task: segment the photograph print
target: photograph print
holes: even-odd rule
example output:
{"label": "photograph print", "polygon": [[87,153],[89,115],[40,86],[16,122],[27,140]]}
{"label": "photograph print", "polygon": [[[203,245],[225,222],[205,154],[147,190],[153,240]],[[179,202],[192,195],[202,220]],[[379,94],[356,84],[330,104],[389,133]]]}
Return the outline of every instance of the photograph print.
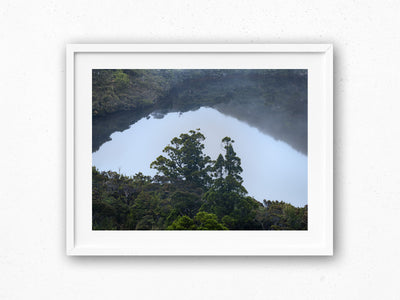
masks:
{"label": "photograph print", "polygon": [[92,69],[92,230],[308,230],[308,69]]}

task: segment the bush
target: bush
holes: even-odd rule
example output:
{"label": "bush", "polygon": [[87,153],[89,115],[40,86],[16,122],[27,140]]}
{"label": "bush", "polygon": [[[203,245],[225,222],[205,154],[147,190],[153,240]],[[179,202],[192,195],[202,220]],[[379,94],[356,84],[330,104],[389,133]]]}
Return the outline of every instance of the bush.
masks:
{"label": "bush", "polygon": [[120,90],[126,89],[129,85],[130,81],[129,78],[130,77],[121,70],[117,70],[115,74],[114,75],[114,79],[115,87]]}

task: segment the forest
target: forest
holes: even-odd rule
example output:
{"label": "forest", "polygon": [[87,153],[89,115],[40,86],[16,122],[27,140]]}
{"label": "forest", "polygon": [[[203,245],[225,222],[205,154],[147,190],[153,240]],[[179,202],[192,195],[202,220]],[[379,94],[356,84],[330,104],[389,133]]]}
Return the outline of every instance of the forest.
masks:
{"label": "forest", "polygon": [[307,135],[308,71],[301,69],[190,69],[92,69],[92,152],[97,151],[102,144],[110,140],[110,136],[113,132],[127,130],[132,124],[156,111],[160,117],[169,112],[185,112],[197,109],[201,107],[212,107],[224,114],[245,122],[266,134],[287,143],[302,153],[307,154]]}
{"label": "forest", "polygon": [[308,212],[307,205],[303,207],[297,207],[281,201],[264,200],[261,202],[249,196],[243,184],[241,160],[237,155],[234,149],[234,141],[229,137],[224,137],[221,142],[224,151],[214,160],[203,153],[205,137],[199,129],[190,131],[172,139],[169,145],[164,148],[163,153],[151,163],[151,167],[157,171],[157,175],[153,177],[138,173],[133,176],[126,176],[114,171],[101,172],[93,165],[92,170],[92,230],[307,230],[308,222]]}
{"label": "forest", "polygon": [[[264,105],[268,106],[276,112],[285,110],[295,113],[306,113],[304,104],[306,97],[303,90],[307,85],[307,70],[241,69],[192,69],[188,70],[158,69],[149,69],[145,70],[137,69],[92,69],[92,114],[95,118],[117,112],[139,110],[150,107],[154,110],[160,108],[173,108],[181,110],[202,105],[208,105],[212,106],[218,103],[226,102],[235,98],[243,98],[242,93],[257,93],[261,94]],[[240,82],[246,81],[243,79],[251,79],[254,84],[250,86],[245,86],[243,91]],[[228,81],[233,82],[235,86],[225,85]],[[173,100],[169,96],[173,94]]]}

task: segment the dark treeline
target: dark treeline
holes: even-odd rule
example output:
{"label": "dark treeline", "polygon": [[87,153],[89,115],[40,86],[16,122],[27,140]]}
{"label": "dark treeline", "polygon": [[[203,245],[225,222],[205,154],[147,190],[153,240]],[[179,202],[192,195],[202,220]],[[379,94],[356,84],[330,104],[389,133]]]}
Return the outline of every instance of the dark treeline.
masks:
{"label": "dark treeline", "polygon": [[158,118],[162,118],[167,112],[184,112],[197,109],[204,106],[212,107],[224,114],[232,116],[257,128],[264,133],[284,141],[300,152],[307,154],[307,70],[265,70],[261,69],[247,70],[195,70],[116,70],[112,69],[98,70],[94,69],[92,73],[92,96],[93,136],[92,151],[97,151],[102,144],[107,141],[112,133],[116,131],[122,131],[134,123],[152,113]]}
{"label": "dark treeline", "polygon": [[116,172],[99,172],[94,166],[92,172],[93,230],[307,230],[307,206],[298,208],[284,202],[265,200],[261,203],[247,195],[247,191],[243,185],[241,161],[234,151],[233,145],[234,141],[227,136],[222,141],[225,153],[219,155],[215,161],[203,153],[205,136],[198,130],[192,130],[173,139],[169,145],[164,148],[165,156],[161,155],[155,159],[151,165],[157,172],[157,176],[151,177],[139,173],[131,177],[122,175]]}
{"label": "dark treeline", "polygon": [[[94,117],[101,116],[116,112],[136,110],[148,107],[156,108],[170,106],[167,95],[185,90],[184,99],[193,98],[199,98],[197,105],[203,105],[208,104],[212,105],[229,100],[235,93],[234,89],[230,89],[219,96],[205,99],[204,95],[195,95],[194,91],[208,83],[216,83],[221,94],[221,82],[237,78],[241,80],[245,78],[258,81],[257,85],[266,87],[278,81],[280,85],[294,82],[301,85],[307,85],[307,70],[239,69],[229,69],[225,70],[217,69],[192,69],[188,70],[158,69],[141,70],[129,69],[92,69],[92,113]],[[297,111],[301,106],[297,105],[292,101],[285,101],[277,102],[277,89],[264,90],[265,104],[272,106],[276,110],[288,109]],[[187,105],[193,106],[192,101],[183,103],[175,103],[180,109]],[[299,94],[297,100],[303,100]]]}

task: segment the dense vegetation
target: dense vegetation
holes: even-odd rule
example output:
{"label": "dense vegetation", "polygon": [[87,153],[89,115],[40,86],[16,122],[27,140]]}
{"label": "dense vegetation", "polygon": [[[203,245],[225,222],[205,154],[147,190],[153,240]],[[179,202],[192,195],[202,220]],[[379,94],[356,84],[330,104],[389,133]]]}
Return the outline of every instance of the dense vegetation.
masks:
{"label": "dense vegetation", "polygon": [[[93,116],[103,116],[111,113],[139,109],[150,106],[154,108],[169,106],[171,100],[168,96],[172,91],[175,99],[174,106],[182,110],[185,106],[202,105],[212,105],[232,99],[237,93],[240,86],[239,82],[234,82],[235,87],[228,85],[225,89],[223,84],[228,80],[237,78],[243,82],[243,78],[252,79],[258,88],[262,88],[264,104],[271,107],[276,111],[286,110],[295,111],[301,108],[298,103],[306,100],[296,87],[291,85],[282,98],[282,85],[300,81],[303,85],[307,80],[307,70],[269,70],[257,69],[241,70],[229,69],[225,70],[215,69],[184,70],[158,69],[141,70],[124,69],[92,69],[92,110]],[[210,87],[205,83],[217,85],[218,95],[212,94],[217,91],[210,92]],[[241,92],[249,92],[250,86],[246,86],[247,90],[239,90],[239,97]],[[273,83],[279,81],[280,89],[275,88]],[[292,101],[291,96],[295,92],[297,101]],[[277,94],[280,94],[278,99]],[[269,83],[268,85],[262,83]]]}
{"label": "dense vegetation", "polygon": [[179,74],[170,70],[113,70],[109,69],[103,70],[94,69],[92,72],[92,113],[94,117],[101,116],[121,111],[125,111],[141,109],[151,106],[173,86],[178,80]]}
{"label": "dense vegetation", "polygon": [[161,118],[170,111],[184,112],[204,106],[212,107],[224,114],[232,116],[257,128],[264,133],[284,141],[302,153],[307,154],[307,70],[265,70],[261,69],[247,70],[212,70],[208,69],[202,70],[102,70],[94,69],[92,76],[93,151],[97,151],[101,144],[107,141],[113,132],[126,130],[132,124],[154,112]]}
{"label": "dense vegetation", "polygon": [[307,206],[298,208],[283,202],[265,200],[261,203],[247,195],[247,191],[243,185],[241,161],[235,152],[233,147],[234,141],[228,137],[223,138],[222,142],[225,152],[213,160],[203,153],[205,136],[197,128],[174,138],[169,145],[164,148],[165,156],[161,155],[152,162],[151,167],[157,170],[157,176],[151,177],[139,173],[131,177],[122,175],[116,172],[99,172],[94,166],[92,171],[93,229],[98,230],[278,230],[307,230]]}

